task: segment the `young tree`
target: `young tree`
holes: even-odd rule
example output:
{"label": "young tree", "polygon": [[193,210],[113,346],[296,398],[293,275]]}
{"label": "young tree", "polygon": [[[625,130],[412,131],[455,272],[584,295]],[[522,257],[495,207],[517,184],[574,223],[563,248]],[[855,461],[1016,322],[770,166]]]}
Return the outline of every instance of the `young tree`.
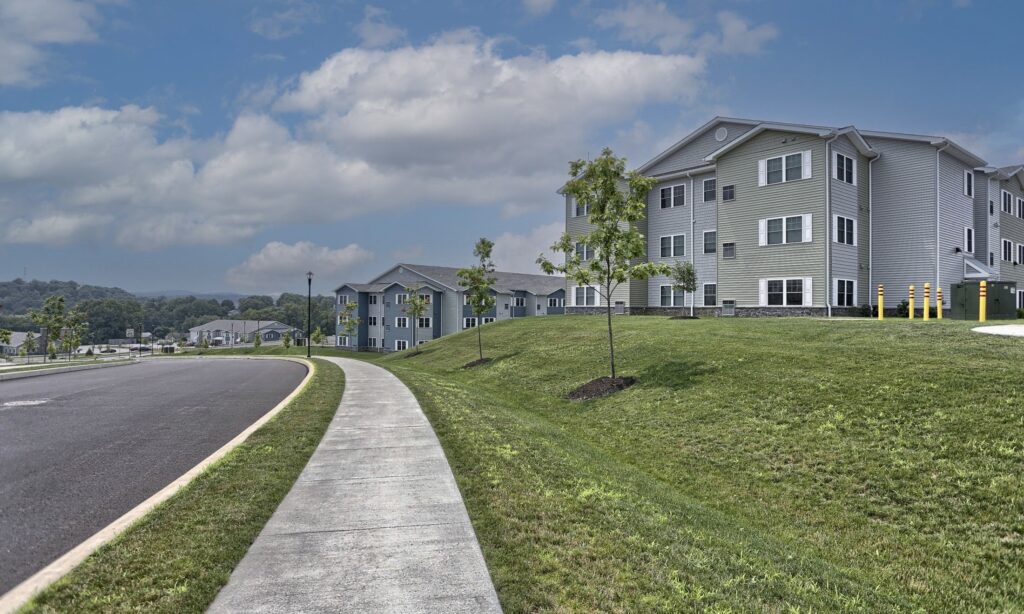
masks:
{"label": "young tree", "polygon": [[476,266],[460,269],[457,274],[461,284],[466,290],[466,297],[472,311],[477,318],[477,328],[479,359],[483,361],[481,316],[495,307],[495,298],[489,290],[496,280],[494,276],[495,267],[491,258],[494,243],[486,238],[480,238],[475,245],[473,253],[478,260]]}
{"label": "young tree", "polygon": [[318,326],[312,331],[310,341],[315,345],[321,345],[323,341],[324,336],[319,326]]}
{"label": "young tree", "polygon": [[57,357],[53,342],[54,337],[58,339],[66,323],[66,311],[65,300],[62,295],[52,295],[45,300],[41,310],[28,312],[31,320],[42,329],[46,330],[47,345],[46,350],[52,360]]}
{"label": "young tree", "polygon": [[57,360],[57,351],[54,342],[51,340],[48,342],[46,351],[50,360]]}
{"label": "young tree", "polygon": [[669,267],[663,263],[641,262],[646,252],[645,238],[635,225],[645,217],[647,195],[656,182],[633,171],[625,173],[625,158],[617,157],[606,147],[594,161],[577,160],[570,163],[570,179],[563,189],[577,204],[589,209],[590,232],[576,237],[575,240],[593,250],[594,257],[583,261],[577,252],[573,238],[566,232],[551,249],[565,254],[565,264],[555,264],[542,255],[536,261],[547,274],[562,273],[577,286],[587,287],[596,285],[595,292],[605,301],[611,378],[616,379],[616,371],[612,317],[612,299],[614,291],[623,283],[632,280],[642,280],[654,275],[668,275]]}
{"label": "young tree", "polygon": [[209,343],[209,339],[207,336],[203,336],[200,346],[201,349],[209,349],[210,345]]}
{"label": "young tree", "polygon": [[697,279],[696,272],[691,262],[687,261],[681,261],[672,265],[668,274],[671,281],[673,290],[679,290],[683,292],[685,298],[685,293],[691,293],[691,307],[690,312],[692,317],[694,309],[695,298],[693,294],[697,289]]}
{"label": "young tree", "polygon": [[0,329],[0,345],[6,345],[10,344],[11,340],[11,331],[4,329]]}
{"label": "young tree", "polygon": [[23,344],[22,349],[27,357],[27,362],[31,363],[31,355],[36,349],[36,342],[35,337],[31,331],[26,333],[25,341]]}
{"label": "young tree", "polygon": [[262,344],[262,335],[259,333],[255,333],[253,337],[253,345],[254,349],[258,351]]}
{"label": "young tree", "polygon": [[405,303],[404,311],[409,318],[412,332],[413,355],[418,354],[420,351],[417,341],[418,319],[428,313],[431,305],[429,298],[430,294],[421,294],[422,286],[405,287],[408,297]]}
{"label": "young tree", "polygon": [[[358,337],[358,328],[361,322],[355,315],[358,303],[352,301],[344,303],[341,307],[341,312],[339,315],[339,320],[341,327],[341,334],[351,339]],[[355,347],[358,351],[358,340]]]}
{"label": "young tree", "polygon": [[73,352],[78,348],[86,332],[87,328],[82,312],[74,308],[68,314],[65,320],[65,325],[61,339],[62,348],[68,353],[68,360],[71,360]]}
{"label": "young tree", "polygon": [[282,336],[283,347],[286,349],[289,349],[292,343],[292,335],[290,331],[286,331]]}

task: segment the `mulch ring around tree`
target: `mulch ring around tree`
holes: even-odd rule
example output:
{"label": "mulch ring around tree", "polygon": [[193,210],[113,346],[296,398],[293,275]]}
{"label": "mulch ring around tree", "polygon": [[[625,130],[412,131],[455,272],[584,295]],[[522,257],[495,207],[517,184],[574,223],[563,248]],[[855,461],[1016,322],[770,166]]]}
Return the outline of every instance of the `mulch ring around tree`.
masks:
{"label": "mulch ring around tree", "polygon": [[462,369],[468,369],[491,362],[492,358],[486,357],[484,358],[475,360],[462,366]]}
{"label": "mulch ring around tree", "polygon": [[603,397],[625,389],[636,383],[636,379],[630,376],[613,378],[605,376],[589,382],[572,391],[567,395],[570,400],[588,400]]}

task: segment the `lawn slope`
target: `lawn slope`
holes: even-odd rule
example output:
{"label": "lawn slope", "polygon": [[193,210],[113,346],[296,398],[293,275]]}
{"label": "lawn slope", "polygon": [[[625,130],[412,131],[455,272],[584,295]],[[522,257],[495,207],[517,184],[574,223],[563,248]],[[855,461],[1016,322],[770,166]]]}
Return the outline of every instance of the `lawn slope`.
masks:
{"label": "lawn slope", "polygon": [[546,317],[500,323],[484,327],[485,352],[496,361],[467,371],[459,367],[475,358],[475,331],[428,343],[418,357],[393,354],[380,361],[413,388],[440,437],[460,485],[506,611],[853,610],[1012,611],[1024,605],[1024,340],[973,334],[963,322],[835,321],[796,319],[670,321],[664,318],[626,317],[616,319],[620,373],[639,377],[637,386],[604,399],[580,403],[565,400],[566,393],[607,370],[602,319],[588,317]]}

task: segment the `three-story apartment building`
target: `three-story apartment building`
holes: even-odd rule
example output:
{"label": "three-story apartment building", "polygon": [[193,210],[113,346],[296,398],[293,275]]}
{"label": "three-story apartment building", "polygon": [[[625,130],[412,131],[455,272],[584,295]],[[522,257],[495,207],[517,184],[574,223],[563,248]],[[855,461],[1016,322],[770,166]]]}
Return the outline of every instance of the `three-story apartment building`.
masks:
{"label": "three-story apartment building", "polygon": [[[887,309],[907,298],[910,284],[945,288],[944,306],[949,309],[952,283],[982,279],[1024,282],[1024,167],[995,168],[947,138],[862,130],[852,127],[828,127],[717,117],[637,169],[658,182],[648,196],[646,227],[649,260],[669,263],[680,260],[692,261],[698,276],[698,291],[691,296],[674,291],[666,277],[631,283],[615,300],[633,314],[688,308],[696,312],[727,315],[843,315],[876,302],[876,285],[885,284]],[[600,297],[570,286],[568,312],[583,312],[599,305]],[[566,231],[575,236],[587,230],[585,213],[566,197]],[[1024,287],[1017,301],[1024,306]]]}

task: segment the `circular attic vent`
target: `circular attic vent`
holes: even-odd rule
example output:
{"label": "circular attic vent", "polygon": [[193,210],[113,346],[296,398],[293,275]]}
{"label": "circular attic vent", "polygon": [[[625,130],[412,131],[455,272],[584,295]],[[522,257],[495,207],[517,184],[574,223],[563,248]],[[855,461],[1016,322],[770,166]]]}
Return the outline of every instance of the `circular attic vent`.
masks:
{"label": "circular attic vent", "polygon": [[721,127],[716,130],[714,137],[715,136],[716,141],[721,142],[727,138],[728,134],[728,130],[724,127]]}

